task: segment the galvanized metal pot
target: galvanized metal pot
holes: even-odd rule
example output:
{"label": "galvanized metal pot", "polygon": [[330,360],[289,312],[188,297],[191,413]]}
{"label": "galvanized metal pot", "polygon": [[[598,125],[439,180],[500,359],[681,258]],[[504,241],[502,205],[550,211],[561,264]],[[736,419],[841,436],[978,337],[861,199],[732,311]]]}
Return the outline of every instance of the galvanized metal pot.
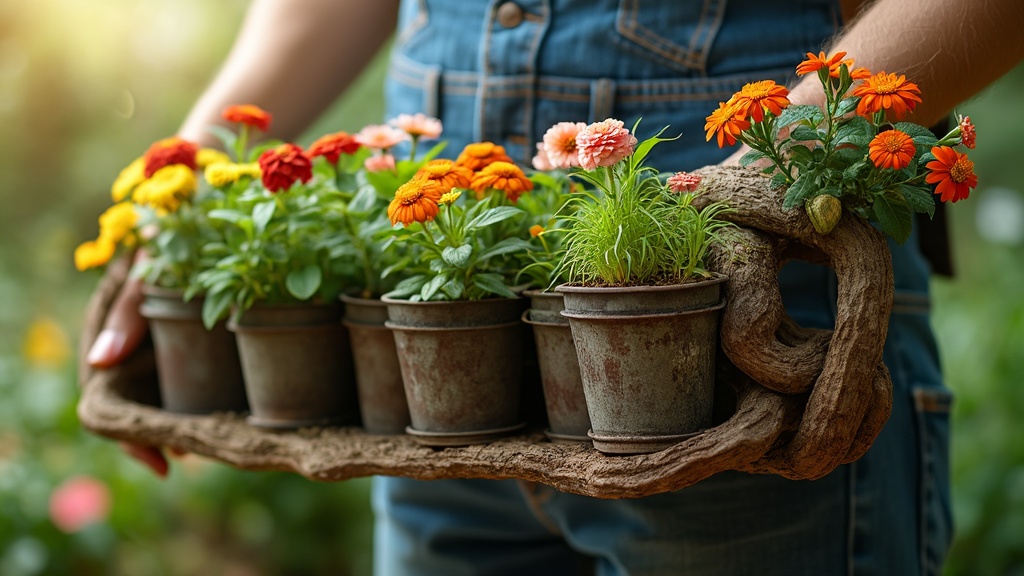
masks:
{"label": "galvanized metal pot", "polygon": [[359,420],[350,348],[347,335],[341,323],[341,304],[329,305],[298,304],[294,305],[257,305],[241,314],[236,323],[230,320],[227,327],[236,334],[251,410],[248,422],[255,426],[271,428],[292,428],[340,424],[354,424]]}
{"label": "galvanized metal pot", "polygon": [[562,285],[555,290],[565,295],[565,309],[562,313],[569,321],[576,346],[592,427],[590,435],[597,450],[608,453],[646,453],[662,450],[710,426],[714,391],[714,367],[718,336],[719,311],[724,305],[720,288],[726,277],[717,275],[712,279],[677,285],[601,288]]}
{"label": "galvanized metal pot", "polygon": [[412,423],[406,430],[421,443],[430,446],[455,446],[485,443],[518,430],[526,424],[520,420],[520,399],[522,380],[524,326],[520,321],[524,300],[499,298],[475,301],[433,302],[414,302],[384,298],[390,319],[386,324],[393,332]]}
{"label": "galvanized metal pot", "polygon": [[140,307],[140,314],[147,318],[154,343],[162,407],[167,411],[192,414],[208,414],[220,411],[245,412],[248,408],[240,363],[235,340],[222,321],[208,331],[201,321],[202,298],[184,302],[182,291],[144,285],[142,289],[145,298]]}
{"label": "galvanized metal pot", "polygon": [[394,337],[385,324],[388,318],[387,305],[378,299],[365,299],[342,294],[341,299],[345,304],[345,313],[343,323],[347,328],[351,342],[359,404],[364,429],[368,432],[378,434],[402,434],[411,422]]}
{"label": "galvanized metal pot", "polygon": [[549,428],[545,433],[552,441],[561,442],[591,441],[587,434],[591,426],[575,345],[568,320],[559,314],[563,309],[563,294],[536,290],[528,290],[523,294],[531,299],[531,308],[523,314],[522,320],[533,328]]}

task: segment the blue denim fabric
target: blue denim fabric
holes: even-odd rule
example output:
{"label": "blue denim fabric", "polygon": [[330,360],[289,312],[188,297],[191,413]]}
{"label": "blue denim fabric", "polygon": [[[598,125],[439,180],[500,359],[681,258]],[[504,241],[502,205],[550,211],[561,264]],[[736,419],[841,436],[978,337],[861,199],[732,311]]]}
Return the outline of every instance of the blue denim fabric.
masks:
{"label": "blue denim fabric", "polygon": [[[544,486],[505,481],[374,479],[376,574],[571,574],[579,552],[597,558],[598,574],[764,574],[938,574],[951,537],[947,444],[950,392],[943,387],[928,317],[928,268],[913,238],[903,245],[891,244],[897,294],[884,355],[895,385],[892,417],[866,456],[818,481],[789,481],[779,477],[724,473],[677,492],[642,499],[607,501],[561,493]],[[544,131],[557,121],[595,121],[614,116],[629,125],[642,116],[640,139],[667,125],[682,138],[657,147],[649,162],[661,170],[686,170],[721,161],[730,151],[704,142],[704,117],[748,81],[770,78],[783,83],[808,51],[816,51],[841,25],[835,0],[516,0],[523,12],[510,28],[501,24],[499,0],[408,0],[403,3],[387,86],[388,114],[423,112],[443,119],[451,156],[469,141],[490,140],[504,144],[514,159],[527,165]],[[779,275],[787,310],[800,324],[829,328],[835,323],[836,280],[830,270],[794,262]]]}

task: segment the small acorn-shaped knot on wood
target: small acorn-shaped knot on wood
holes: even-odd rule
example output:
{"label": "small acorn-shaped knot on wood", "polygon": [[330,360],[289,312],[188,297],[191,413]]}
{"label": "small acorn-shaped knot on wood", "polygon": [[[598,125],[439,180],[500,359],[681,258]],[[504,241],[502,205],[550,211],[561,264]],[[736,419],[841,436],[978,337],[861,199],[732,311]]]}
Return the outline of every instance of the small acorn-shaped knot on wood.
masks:
{"label": "small acorn-shaped knot on wood", "polygon": [[805,204],[805,209],[812,224],[816,231],[823,235],[827,234],[833,230],[840,220],[842,213],[842,204],[840,200],[834,196],[826,194],[821,194],[813,198]]}

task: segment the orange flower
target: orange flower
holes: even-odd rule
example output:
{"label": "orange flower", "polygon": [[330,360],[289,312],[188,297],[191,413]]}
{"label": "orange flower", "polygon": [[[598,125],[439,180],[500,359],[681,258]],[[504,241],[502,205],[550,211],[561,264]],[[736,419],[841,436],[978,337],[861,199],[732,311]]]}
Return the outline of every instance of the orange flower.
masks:
{"label": "orange flower", "polygon": [[307,155],[311,158],[322,156],[326,158],[331,164],[336,164],[341,154],[350,155],[354,153],[360,148],[360,144],[354,140],[353,136],[344,131],[341,131],[323,136],[313,142],[307,150]]}
{"label": "orange flower", "polygon": [[882,110],[892,110],[897,119],[901,119],[909,111],[913,111],[916,104],[922,102],[919,89],[916,84],[906,81],[905,75],[888,74],[884,72],[880,72],[867,79],[853,90],[853,95],[861,97],[856,113],[862,116],[869,117]]}
{"label": "orange flower", "polygon": [[872,76],[872,73],[868,69],[863,67],[852,68],[852,61],[853,60],[849,61],[850,71],[850,76],[852,80],[864,80]]}
{"label": "orange flower", "polygon": [[706,140],[710,141],[712,137],[717,134],[717,141],[720,148],[736,144],[737,138],[742,131],[750,128],[750,122],[738,114],[737,109],[730,103],[720,101],[720,107],[705,119]]}
{"label": "orange flower", "polygon": [[531,237],[536,237],[542,234],[545,230],[543,226],[539,225],[532,225],[529,230]]}
{"label": "orange flower", "polygon": [[844,52],[839,52],[830,57],[826,57],[825,52],[821,51],[817,56],[810,52],[806,53],[807,59],[799,64],[796,69],[796,74],[800,76],[810,73],[814,73],[823,68],[828,68],[831,77],[837,78],[839,74],[839,68],[841,64],[845,63],[849,66],[853,65],[851,60],[844,62],[843,58],[848,53]]}
{"label": "orange flower", "polygon": [[312,162],[299,146],[290,143],[286,143],[263,152],[258,160],[262,175],[262,181],[267,190],[273,193],[289,189],[296,181],[307,182],[312,178]]}
{"label": "orange flower", "polygon": [[926,166],[931,172],[927,174],[925,181],[930,184],[937,184],[935,193],[940,195],[941,202],[956,202],[968,197],[971,189],[977,187],[977,177],[973,171],[974,163],[968,159],[967,155],[958,152],[948,146],[938,146],[931,149],[931,153],[935,156],[936,160],[927,163]]}
{"label": "orange flower", "polygon": [[444,159],[437,159],[429,162],[418,171],[414,177],[420,179],[434,181],[441,185],[443,189],[448,190],[455,188],[469,188],[473,175],[473,171],[450,160]]}
{"label": "orange flower", "polygon": [[971,121],[969,116],[963,116],[958,122],[960,130],[961,143],[968,149],[974,149],[976,145],[976,131],[975,127]]}
{"label": "orange flower", "polygon": [[475,191],[478,199],[483,197],[484,193],[489,189],[493,189],[503,191],[511,202],[516,202],[521,194],[533,189],[533,182],[529,180],[518,166],[509,162],[499,161],[489,165],[473,176],[470,188]]}
{"label": "orange flower", "polygon": [[166,166],[176,164],[183,164],[193,170],[197,169],[196,156],[199,149],[198,145],[175,136],[160,140],[151,145],[143,157],[145,165],[144,174],[145,178],[149,178],[160,169]]}
{"label": "orange flower", "polygon": [[257,106],[249,104],[227,106],[222,112],[222,116],[226,121],[239,123],[254,127],[264,132],[268,131],[272,118],[271,114]]}
{"label": "orange flower", "polygon": [[389,205],[387,212],[389,219],[393,225],[400,222],[407,226],[414,222],[424,223],[432,220],[439,212],[439,201],[443,194],[443,190],[438,182],[425,180],[413,179],[399,187],[394,198]]}
{"label": "orange flower", "polygon": [[908,166],[916,152],[916,148],[912,138],[902,131],[893,129],[879,133],[869,144],[869,157],[876,167],[883,168],[890,168],[894,170],[900,170]]}
{"label": "orange flower", "polygon": [[771,80],[764,80],[745,84],[741,90],[732,96],[730,101],[739,111],[740,116],[749,117],[754,121],[759,122],[763,120],[765,110],[769,111],[776,115],[780,114],[783,109],[789,106],[788,91]]}
{"label": "orange flower", "polygon": [[506,162],[511,163],[512,159],[508,156],[503,146],[497,145],[490,142],[479,142],[469,144],[465,147],[456,160],[456,164],[466,167],[473,171],[478,171],[495,162]]}

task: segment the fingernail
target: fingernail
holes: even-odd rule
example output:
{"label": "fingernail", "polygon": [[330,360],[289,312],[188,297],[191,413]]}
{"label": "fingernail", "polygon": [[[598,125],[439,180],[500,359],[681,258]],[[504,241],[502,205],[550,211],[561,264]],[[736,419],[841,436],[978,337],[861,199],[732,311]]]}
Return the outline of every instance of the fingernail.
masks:
{"label": "fingernail", "polygon": [[87,360],[90,365],[101,367],[110,365],[115,363],[119,360],[127,338],[124,333],[110,329],[104,329],[97,337],[87,356]]}

